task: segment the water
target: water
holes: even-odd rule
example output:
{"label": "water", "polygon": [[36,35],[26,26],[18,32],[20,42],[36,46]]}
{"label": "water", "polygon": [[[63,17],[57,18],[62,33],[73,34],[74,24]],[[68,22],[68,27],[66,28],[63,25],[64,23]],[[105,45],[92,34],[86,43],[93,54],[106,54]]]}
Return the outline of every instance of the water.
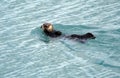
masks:
{"label": "water", "polygon": [[[120,47],[119,49],[120,43],[120,0],[50,0],[0,0],[0,78],[120,78]],[[62,39],[51,39],[45,36],[39,28],[44,22],[49,22],[55,25],[55,29],[59,30],[66,34],[70,34],[74,33],[79,34],[83,34],[88,32],[92,32],[96,36],[96,40],[89,40],[84,44],[69,40],[61,38]]]}

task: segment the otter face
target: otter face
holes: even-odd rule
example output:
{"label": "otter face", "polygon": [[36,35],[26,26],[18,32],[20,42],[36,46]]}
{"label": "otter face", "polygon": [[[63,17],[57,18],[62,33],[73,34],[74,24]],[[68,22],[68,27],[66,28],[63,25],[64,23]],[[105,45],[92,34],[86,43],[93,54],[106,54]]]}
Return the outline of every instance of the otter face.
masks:
{"label": "otter face", "polygon": [[50,32],[54,31],[53,30],[53,25],[50,23],[44,23],[41,27],[43,31],[46,30]]}

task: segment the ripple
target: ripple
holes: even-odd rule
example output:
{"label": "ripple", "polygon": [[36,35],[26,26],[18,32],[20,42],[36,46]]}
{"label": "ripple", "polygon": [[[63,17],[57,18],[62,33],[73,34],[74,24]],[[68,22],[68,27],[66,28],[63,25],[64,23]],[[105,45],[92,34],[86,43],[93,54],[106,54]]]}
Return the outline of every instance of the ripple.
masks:
{"label": "ripple", "polygon": [[[119,34],[120,26],[119,19],[120,19],[119,15],[120,9],[119,10],[120,4],[120,0],[99,0],[101,1],[95,0],[62,0],[58,1],[54,0],[53,1],[47,0],[34,0],[36,1],[30,0],[29,1],[23,0],[1,0],[0,3],[0,30],[0,77],[3,78],[40,78],[38,77],[45,78],[57,78],[55,77],[62,78],[98,78],[96,77],[103,78],[119,78],[120,69],[119,58],[120,54],[118,51],[120,50],[119,47],[120,38]],[[84,44],[79,43],[64,39],[52,39],[43,34],[39,27],[43,22],[49,22],[53,23],[56,29],[61,31],[65,34],[72,34],[74,33],[79,34],[83,34],[89,32],[95,33],[96,39],[94,40],[90,40]]]}

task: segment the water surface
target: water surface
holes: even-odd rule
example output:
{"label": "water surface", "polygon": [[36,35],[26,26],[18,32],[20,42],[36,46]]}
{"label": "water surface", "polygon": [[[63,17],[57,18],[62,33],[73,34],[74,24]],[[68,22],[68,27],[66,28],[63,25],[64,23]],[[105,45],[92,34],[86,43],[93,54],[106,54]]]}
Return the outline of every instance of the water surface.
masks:
{"label": "water surface", "polygon": [[[20,0],[1,0],[0,3],[0,60],[0,78],[120,78],[120,47],[119,49],[120,43],[120,0],[58,0]],[[96,40],[89,40],[84,44],[77,42],[61,38],[53,39],[47,37],[43,33],[39,27],[45,22],[49,22],[54,24],[55,29],[59,30],[66,34],[74,34],[72,33],[80,34],[84,34],[88,32],[92,32],[96,36]]]}

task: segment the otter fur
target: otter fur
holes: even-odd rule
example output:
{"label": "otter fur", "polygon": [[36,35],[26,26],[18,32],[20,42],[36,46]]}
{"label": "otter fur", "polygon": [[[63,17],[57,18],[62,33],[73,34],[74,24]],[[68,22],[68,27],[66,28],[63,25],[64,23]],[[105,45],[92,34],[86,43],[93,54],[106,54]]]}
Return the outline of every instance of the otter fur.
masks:
{"label": "otter fur", "polygon": [[62,35],[62,32],[54,30],[53,25],[50,23],[44,23],[41,27],[45,34],[50,37],[58,37]]}
{"label": "otter fur", "polygon": [[[59,37],[63,35],[61,31],[59,31],[55,30],[52,24],[50,23],[44,23],[41,27],[44,33],[48,36],[54,38]],[[69,39],[80,40],[85,39],[83,40],[91,39],[95,39],[96,37],[91,33],[87,33],[82,35],[77,34],[73,34],[65,36],[67,35],[64,35],[64,37]]]}

